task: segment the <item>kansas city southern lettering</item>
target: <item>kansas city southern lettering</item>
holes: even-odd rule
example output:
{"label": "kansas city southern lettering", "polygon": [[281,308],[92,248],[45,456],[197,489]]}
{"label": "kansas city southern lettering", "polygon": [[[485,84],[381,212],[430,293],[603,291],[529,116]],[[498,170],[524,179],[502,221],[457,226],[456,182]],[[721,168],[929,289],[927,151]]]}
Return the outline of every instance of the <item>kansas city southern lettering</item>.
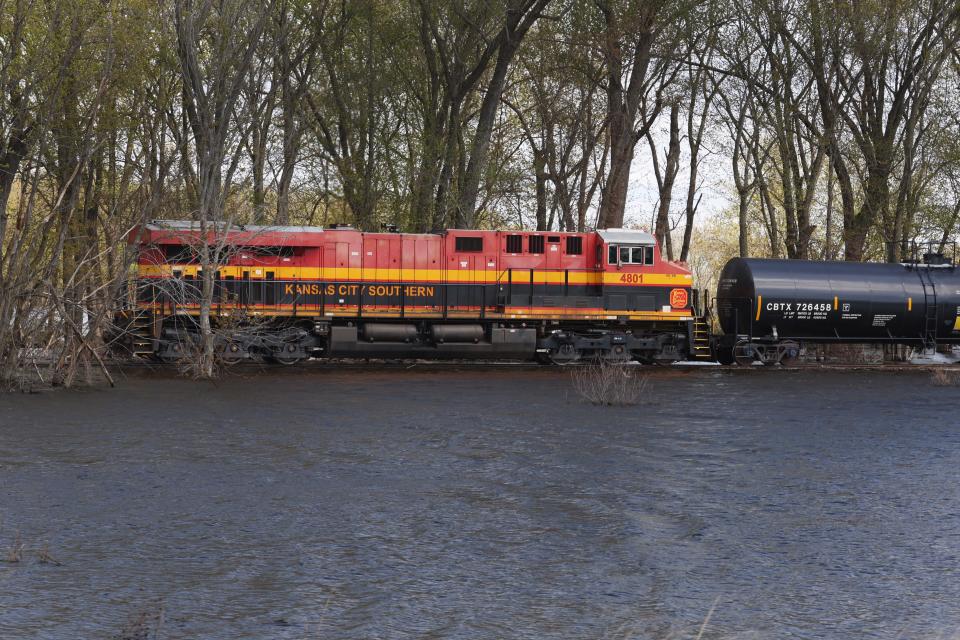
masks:
{"label": "kansas city southern lettering", "polygon": [[402,294],[411,297],[432,297],[435,293],[435,287],[431,286],[399,285],[370,285],[342,284],[338,285],[330,284],[324,285],[315,283],[311,284],[284,284],[284,295],[321,295],[319,294],[346,296],[361,294],[376,296],[393,296]]}

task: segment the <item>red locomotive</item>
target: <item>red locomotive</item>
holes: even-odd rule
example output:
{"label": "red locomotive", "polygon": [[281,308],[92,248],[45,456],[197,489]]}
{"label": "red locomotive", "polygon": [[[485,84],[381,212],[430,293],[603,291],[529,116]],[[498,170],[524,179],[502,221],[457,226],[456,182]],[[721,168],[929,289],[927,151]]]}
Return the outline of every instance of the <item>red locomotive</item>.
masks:
{"label": "red locomotive", "polygon": [[[691,273],[683,265],[663,260],[653,236],[641,231],[614,229],[583,233],[452,230],[439,234],[369,233],[338,225],[333,228],[240,226],[206,239],[217,262],[211,319],[217,328],[217,347],[227,359],[263,358],[289,364],[311,357],[421,357],[539,358],[564,363],[588,357],[650,361],[687,359],[709,349],[697,325]],[[132,231],[130,241],[139,245],[133,352],[169,360],[177,360],[196,337],[202,274],[197,249],[202,241],[196,222],[157,221]]]}

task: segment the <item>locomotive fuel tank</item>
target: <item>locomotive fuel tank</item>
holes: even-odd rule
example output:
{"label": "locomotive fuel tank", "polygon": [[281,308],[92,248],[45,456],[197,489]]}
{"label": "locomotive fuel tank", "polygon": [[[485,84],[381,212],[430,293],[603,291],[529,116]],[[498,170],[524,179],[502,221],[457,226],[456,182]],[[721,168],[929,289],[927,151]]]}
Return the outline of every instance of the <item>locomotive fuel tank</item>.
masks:
{"label": "locomotive fuel tank", "polygon": [[363,337],[370,342],[380,341],[395,342],[411,342],[417,339],[418,333],[416,325],[410,324],[380,323],[368,323],[363,326]]}
{"label": "locomotive fuel tank", "polygon": [[933,337],[937,342],[960,343],[960,270],[952,265],[836,262],[735,258],[728,262],[721,273],[716,296],[717,315],[725,335],[818,342],[929,343]]}
{"label": "locomotive fuel tank", "polygon": [[454,342],[477,343],[484,339],[484,329],[482,325],[476,324],[465,324],[461,325],[457,324],[450,325],[434,324],[431,328],[431,334],[434,340],[439,343],[450,342]]}

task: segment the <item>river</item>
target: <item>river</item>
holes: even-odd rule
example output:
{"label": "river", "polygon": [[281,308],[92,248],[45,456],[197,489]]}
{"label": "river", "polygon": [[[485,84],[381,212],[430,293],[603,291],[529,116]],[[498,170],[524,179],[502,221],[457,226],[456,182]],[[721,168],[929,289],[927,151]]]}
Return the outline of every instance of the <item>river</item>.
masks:
{"label": "river", "polygon": [[[954,638],[960,624],[960,392],[931,385],[929,375],[873,372],[655,372],[644,403],[626,408],[594,407],[577,399],[565,369],[414,369],[407,371],[305,370],[234,375],[216,383],[143,375],[121,378],[117,388],[0,396],[0,639],[124,638],[151,628],[157,638],[357,638],[665,639],[695,637],[709,614],[702,638]],[[20,562],[2,562],[19,535],[23,547]]]}

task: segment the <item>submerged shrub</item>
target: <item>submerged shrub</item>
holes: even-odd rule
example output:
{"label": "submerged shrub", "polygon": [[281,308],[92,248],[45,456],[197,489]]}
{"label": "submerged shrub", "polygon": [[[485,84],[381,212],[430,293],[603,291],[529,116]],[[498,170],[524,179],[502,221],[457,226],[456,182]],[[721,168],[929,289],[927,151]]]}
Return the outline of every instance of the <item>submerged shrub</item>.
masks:
{"label": "submerged shrub", "polygon": [[571,375],[574,389],[581,398],[595,405],[618,406],[638,405],[648,393],[649,376],[636,373],[635,369],[618,363],[613,363],[598,359],[589,364],[575,369]]}
{"label": "submerged shrub", "polygon": [[931,379],[934,385],[939,386],[960,386],[960,371],[948,369],[938,368],[931,373]]}

